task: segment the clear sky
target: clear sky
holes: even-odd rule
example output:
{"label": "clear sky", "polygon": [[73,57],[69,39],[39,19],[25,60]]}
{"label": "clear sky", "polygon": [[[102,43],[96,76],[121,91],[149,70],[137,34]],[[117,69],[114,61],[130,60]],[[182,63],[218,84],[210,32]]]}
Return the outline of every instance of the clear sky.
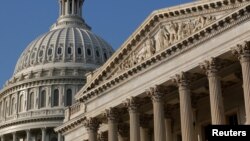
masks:
{"label": "clear sky", "polygon": [[[56,20],[58,16],[58,0],[1,0],[0,9],[0,90],[4,83],[12,76],[17,60],[22,52],[30,42],[43,33],[48,32],[49,28]],[[190,2],[193,0],[85,0],[83,11],[85,21],[92,27],[92,31],[103,38],[112,45],[114,49],[119,48],[122,43],[128,38],[153,10],[155,10],[184,3]]]}

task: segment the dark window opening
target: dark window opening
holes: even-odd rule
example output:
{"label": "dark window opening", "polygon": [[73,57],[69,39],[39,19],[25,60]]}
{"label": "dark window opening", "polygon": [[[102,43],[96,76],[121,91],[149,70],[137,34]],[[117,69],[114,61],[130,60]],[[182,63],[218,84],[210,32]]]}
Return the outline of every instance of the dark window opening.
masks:
{"label": "dark window opening", "polygon": [[82,53],[82,49],[80,48],[78,48],[78,54],[81,55]]}
{"label": "dark window opening", "polygon": [[66,95],[66,106],[71,106],[72,104],[72,90],[70,89],[68,89]]}
{"label": "dark window opening", "polygon": [[100,57],[100,55],[99,51],[96,51],[96,56],[99,57]]}
{"label": "dark window opening", "polygon": [[59,106],[59,90],[57,89],[55,89],[53,95],[53,106]]}
{"label": "dark window opening", "polygon": [[39,53],[39,57],[42,57],[43,55],[43,51],[42,49]]}
{"label": "dark window opening", "polygon": [[72,52],[72,48],[70,46],[68,49],[68,54],[71,54]]}
{"label": "dark window opening", "polygon": [[91,55],[91,50],[89,49],[87,49],[87,53],[90,57]]}
{"label": "dark window opening", "polygon": [[62,52],[62,48],[60,46],[57,51],[58,54],[61,54]]}
{"label": "dark window opening", "polygon": [[40,98],[40,103],[41,101],[40,106],[41,108],[46,107],[46,91],[44,89],[41,93]]}
{"label": "dark window opening", "polygon": [[108,58],[106,53],[104,53],[104,57],[106,61]]}

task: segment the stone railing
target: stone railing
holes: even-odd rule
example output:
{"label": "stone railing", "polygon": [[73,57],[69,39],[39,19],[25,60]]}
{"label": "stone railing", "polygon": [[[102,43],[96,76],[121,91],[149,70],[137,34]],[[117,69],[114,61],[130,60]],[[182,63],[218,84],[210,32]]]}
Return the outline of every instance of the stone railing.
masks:
{"label": "stone railing", "polygon": [[16,114],[14,115],[8,116],[2,119],[0,119],[0,125],[11,122],[16,121],[14,120],[19,120],[33,118],[45,117],[56,116],[64,116],[64,110],[63,108],[60,108],[56,109],[42,109],[34,111],[30,111]]}
{"label": "stone railing", "polygon": [[79,102],[75,103],[75,104],[71,106],[66,108],[65,111],[65,117],[64,122],[68,121],[73,118],[85,112],[85,105],[82,103]]}

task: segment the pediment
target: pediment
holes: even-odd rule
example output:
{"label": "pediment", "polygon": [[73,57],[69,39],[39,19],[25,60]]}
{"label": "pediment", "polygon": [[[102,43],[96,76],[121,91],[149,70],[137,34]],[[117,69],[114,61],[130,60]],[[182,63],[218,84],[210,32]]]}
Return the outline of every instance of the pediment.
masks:
{"label": "pediment", "polygon": [[135,66],[144,62],[151,58],[156,54],[174,45],[183,40],[185,40],[215,23],[226,16],[229,15],[236,10],[249,4],[249,2],[245,1],[238,2],[233,4],[231,3],[224,3],[228,1],[226,0],[222,3],[218,3],[222,1],[214,0],[210,2],[196,2],[181,6],[165,9],[159,10],[151,14],[145,21],[134,33],[115,53],[100,69],[93,74],[87,83],[84,87],[76,96],[77,100],[86,92],[90,90],[115,78],[124,72],[129,70]]}

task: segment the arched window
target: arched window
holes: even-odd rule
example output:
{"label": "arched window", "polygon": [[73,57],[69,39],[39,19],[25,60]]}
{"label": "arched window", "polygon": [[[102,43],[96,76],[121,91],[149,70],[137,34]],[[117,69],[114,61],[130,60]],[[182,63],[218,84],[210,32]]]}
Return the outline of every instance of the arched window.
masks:
{"label": "arched window", "polygon": [[5,113],[4,111],[5,114],[5,118],[8,114],[8,108],[9,110],[8,106],[8,102],[6,100],[5,103],[5,109],[4,107]]}
{"label": "arched window", "polygon": [[108,58],[106,53],[104,53],[104,57],[106,61]]}
{"label": "arched window", "polygon": [[82,49],[80,48],[78,48],[78,54],[81,55],[82,53]]}
{"label": "arched window", "polygon": [[24,96],[22,94],[19,99],[19,112],[23,112],[24,108]]}
{"label": "arched window", "polygon": [[72,48],[70,47],[68,47],[68,54],[72,54]]}
{"label": "arched window", "polygon": [[57,89],[55,89],[53,95],[53,106],[59,106],[59,90]]}
{"label": "arched window", "polygon": [[29,95],[29,110],[35,109],[34,108],[34,93],[32,91]]}
{"label": "arched window", "polygon": [[70,89],[68,89],[66,95],[66,106],[71,106],[72,104],[72,90]]}
{"label": "arched window", "polygon": [[16,98],[12,97],[11,103],[10,107],[11,105],[10,114],[13,115],[14,113],[15,103],[15,99]]}
{"label": "arched window", "polygon": [[89,49],[87,49],[87,55],[90,56],[91,56],[91,50]]}
{"label": "arched window", "polygon": [[46,92],[47,91],[43,90],[42,91],[40,94],[40,107],[42,108],[46,107]]}
{"label": "arched window", "polygon": [[60,46],[57,50],[57,52],[60,56],[62,53],[62,48]]}

